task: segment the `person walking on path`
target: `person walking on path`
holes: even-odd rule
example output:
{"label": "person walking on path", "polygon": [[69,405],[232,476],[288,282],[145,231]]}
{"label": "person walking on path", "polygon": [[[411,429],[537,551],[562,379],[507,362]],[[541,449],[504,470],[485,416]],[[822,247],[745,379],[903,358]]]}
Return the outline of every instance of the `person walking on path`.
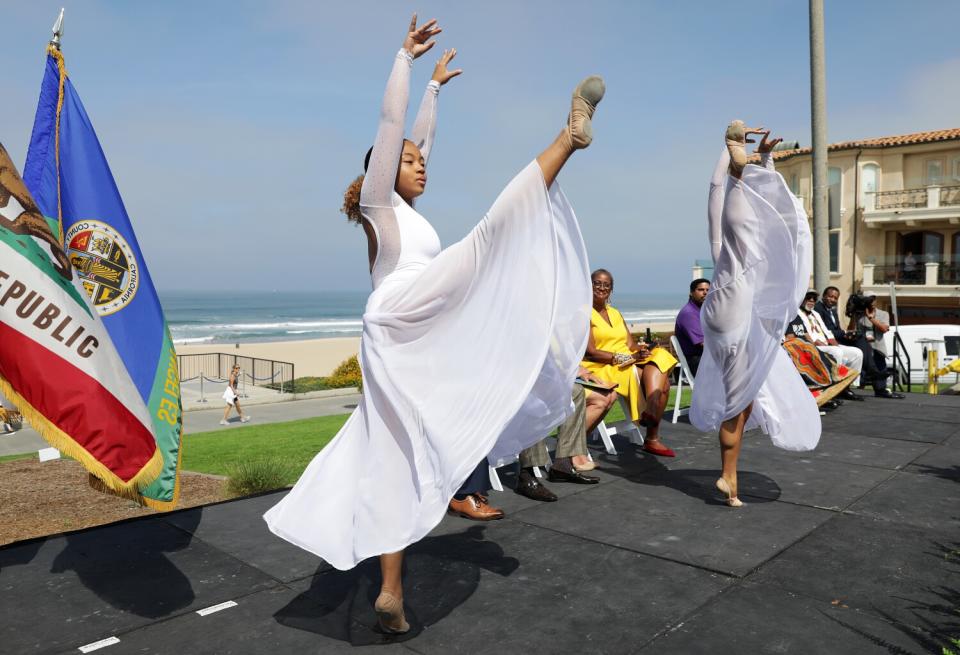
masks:
{"label": "person walking on path", "polygon": [[245,417],[241,408],[237,392],[241,370],[240,366],[236,364],[232,367],[227,387],[222,396],[226,403],[226,405],[220,425],[229,425],[228,417],[232,408],[236,409],[242,424],[247,422],[252,418],[248,415]]}
{"label": "person walking on path", "polygon": [[[589,273],[585,249],[573,209],[555,181],[569,156],[592,142],[591,118],[605,91],[601,77],[588,77],[575,88],[566,125],[553,142],[509,183],[477,226],[461,241],[443,250],[434,228],[413,206],[424,191],[436,120],[437,99],[442,85],[461,72],[447,70],[455,49],[443,54],[427,87],[411,139],[404,139],[410,72],[415,60],[432,48],[440,29],[434,19],[418,27],[414,14],[400,51],[396,54],[382,104],[379,128],[362,176],[345,193],[344,212],[365,230],[373,288],[364,311],[360,360],[365,386],[360,404],[334,439],[315,457],[292,490],[263,516],[271,532],[346,571],[368,557],[379,556],[383,582],[375,606],[381,630],[399,634],[411,629],[405,618],[401,574],[404,548],[426,536],[443,518],[451,498],[484,456],[494,460],[521,451],[562,422],[572,410],[570,393],[586,341],[590,306]],[[501,88],[492,90],[491,102],[509,103]]]}

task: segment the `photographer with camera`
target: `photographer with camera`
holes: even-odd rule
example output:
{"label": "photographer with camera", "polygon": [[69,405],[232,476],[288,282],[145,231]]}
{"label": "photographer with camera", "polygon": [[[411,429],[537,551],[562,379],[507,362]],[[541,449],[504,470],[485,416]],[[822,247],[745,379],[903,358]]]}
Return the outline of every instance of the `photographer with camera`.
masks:
{"label": "photographer with camera", "polygon": [[845,314],[851,319],[847,329],[858,334],[862,334],[871,347],[875,366],[883,381],[882,388],[878,389],[876,382],[874,386],[876,396],[891,399],[904,399],[904,395],[890,391],[886,386],[886,381],[890,374],[887,367],[887,353],[884,335],[890,330],[889,316],[887,312],[876,307],[876,296],[870,295],[866,297],[855,293],[848,301]]}
{"label": "photographer with camera", "polygon": [[[890,392],[887,388],[887,374],[885,365],[883,372],[878,368],[871,343],[866,339],[866,330],[860,326],[860,318],[864,317],[869,303],[864,296],[854,294],[848,302],[845,313],[851,318],[852,330],[845,330],[841,327],[837,311],[840,290],[831,285],[824,290],[821,301],[815,304],[815,309],[838,344],[845,348],[856,348],[862,352],[861,382],[873,384],[875,396],[881,398],[903,398],[903,395]],[[859,397],[848,390],[849,396],[844,394],[844,398]]]}

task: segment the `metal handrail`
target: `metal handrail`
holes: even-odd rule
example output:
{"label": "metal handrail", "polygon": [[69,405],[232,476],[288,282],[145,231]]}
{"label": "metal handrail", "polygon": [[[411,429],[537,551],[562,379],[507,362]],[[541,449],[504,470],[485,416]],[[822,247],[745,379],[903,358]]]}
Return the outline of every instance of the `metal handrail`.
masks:
{"label": "metal handrail", "polygon": [[[907,392],[912,392],[911,372],[912,370],[909,353],[898,331],[894,333],[894,344],[893,361],[894,375],[893,380],[894,390],[898,391],[902,391],[904,387],[900,377],[905,369],[906,388]],[[906,367],[904,368],[901,351],[906,360]]]}
{"label": "metal handrail", "polygon": [[204,380],[220,385],[229,379],[229,372],[234,364],[241,364],[242,372],[239,381],[239,396],[246,397],[245,388],[248,381],[254,386],[265,386],[276,387],[280,394],[291,388],[295,377],[295,367],[293,363],[247,356],[234,353],[209,352],[178,355],[178,360],[181,384],[199,378],[201,383],[201,402],[205,402]]}

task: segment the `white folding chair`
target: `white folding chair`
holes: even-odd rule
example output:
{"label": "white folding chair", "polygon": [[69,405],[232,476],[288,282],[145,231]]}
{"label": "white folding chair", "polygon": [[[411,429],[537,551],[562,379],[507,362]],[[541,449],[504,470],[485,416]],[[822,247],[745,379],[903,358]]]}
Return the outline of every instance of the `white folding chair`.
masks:
{"label": "white folding chair", "polygon": [[[594,432],[594,434],[599,436],[603,443],[608,454],[614,455],[618,454],[611,439],[612,435],[617,434],[629,435],[628,438],[632,443],[639,445],[643,444],[643,437],[641,432],[639,426],[630,419],[631,413],[629,404],[626,398],[618,394],[617,398],[620,404],[625,420],[612,424],[608,425],[603,421],[600,422]],[[639,373],[634,366],[634,372],[638,379],[638,383],[640,383]]]}
{"label": "white folding chair", "polygon": [[673,412],[672,423],[677,423],[678,417],[689,413],[689,408],[680,408],[681,398],[684,379],[686,379],[692,391],[694,387],[694,377],[690,369],[676,336],[672,334],[670,341],[680,363],[681,368],[678,377],[678,383],[676,387],[675,398],[675,404]]}
{"label": "white folding chair", "polygon": [[[495,464],[489,464],[488,469],[491,486],[494,490],[502,492],[504,488],[498,474],[498,468],[517,462],[519,458],[519,454],[511,456],[498,459]],[[539,467],[533,467],[535,476],[542,479],[545,476]],[[548,460],[547,469],[553,464],[548,451],[547,458]]]}

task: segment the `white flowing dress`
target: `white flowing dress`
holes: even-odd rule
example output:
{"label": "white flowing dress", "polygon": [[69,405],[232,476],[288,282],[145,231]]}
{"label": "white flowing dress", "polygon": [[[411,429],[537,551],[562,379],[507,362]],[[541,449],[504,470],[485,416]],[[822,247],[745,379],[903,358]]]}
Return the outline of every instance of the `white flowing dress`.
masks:
{"label": "white flowing dress", "polygon": [[779,448],[801,451],[815,449],[822,429],[817,405],[781,344],[787,324],[794,317],[807,288],[812,268],[812,240],[804,208],[774,168],[771,155],[762,156],[762,166],[746,165],[739,180],[728,174],[729,153],[724,150],[711,181],[708,209],[711,250],[715,266],[711,288],[700,313],[704,337],[704,351],[697,374],[690,415],[692,425],[703,431],[718,431],[723,421],[736,416],[753,402],[747,429],[760,427]]}
{"label": "white flowing dress", "polygon": [[[403,50],[397,55],[385,94],[379,129],[361,193],[361,213],[377,233],[378,251],[372,271],[373,288],[364,313],[360,357],[364,386],[361,402],[336,437],[315,457],[290,493],[263,516],[272,532],[345,571],[370,556],[399,551],[424,536],[441,520],[451,497],[484,456],[493,461],[536,443],[572,412],[571,391],[587,338],[591,297],[586,253],[574,212],[557,184],[547,187],[535,160],[509,183],[487,214],[466,238],[443,251],[433,227],[393,191],[401,153],[412,58]],[[426,160],[431,150],[439,85],[430,83],[412,134]]]}

